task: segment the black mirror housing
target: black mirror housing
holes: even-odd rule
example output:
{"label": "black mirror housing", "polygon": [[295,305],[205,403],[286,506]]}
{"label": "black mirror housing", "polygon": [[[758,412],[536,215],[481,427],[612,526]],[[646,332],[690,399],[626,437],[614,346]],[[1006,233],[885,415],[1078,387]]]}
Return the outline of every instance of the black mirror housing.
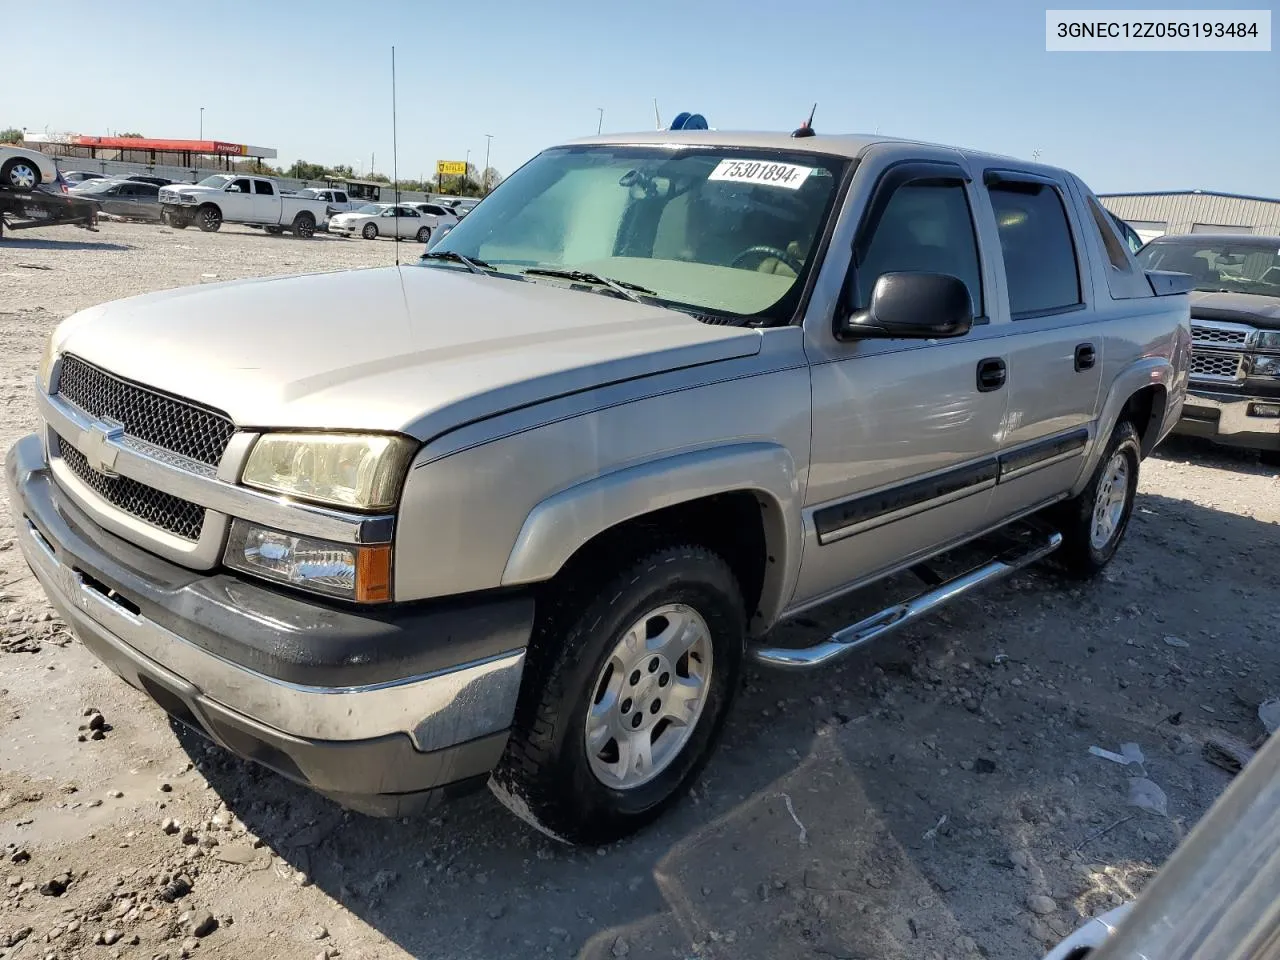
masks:
{"label": "black mirror housing", "polygon": [[973,327],[973,305],[967,286],[959,278],[948,274],[919,272],[896,272],[881,275],[874,286],[868,307],[852,311],[836,324],[836,337],[842,340],[881,338],[938,339],[962,336]]}

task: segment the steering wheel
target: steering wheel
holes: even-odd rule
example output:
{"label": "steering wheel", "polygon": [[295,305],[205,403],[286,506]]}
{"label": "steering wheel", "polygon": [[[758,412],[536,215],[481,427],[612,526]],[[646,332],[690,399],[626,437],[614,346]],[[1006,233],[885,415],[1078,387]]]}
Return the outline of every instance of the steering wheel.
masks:
{"label": "steering wheel", "polygon": [[738,267],[742,261],[754,256],[762,260],[766,257],[773,257],[784,263],[793,270],[797,276],[803,271],[803,263],[784,250],[768,245],[756,245],[745,249],[736,256],[731,262],[730,267]]}

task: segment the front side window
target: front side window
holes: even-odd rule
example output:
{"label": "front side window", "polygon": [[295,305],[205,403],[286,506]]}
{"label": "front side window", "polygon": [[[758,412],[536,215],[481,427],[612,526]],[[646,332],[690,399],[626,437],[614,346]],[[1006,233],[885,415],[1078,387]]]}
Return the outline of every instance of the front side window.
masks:
{"label": "front side window", "polygon": [[1034,317],[1073,308],[1082,302],[1078,264],[1066,212],[1059,192],[1049,184],[1016,181],[991,185],[989,192],[997,223],[1006,275],[1011,313],[1014,319]]}
{"label": "front side window", "polygon": [[245,178],[235,179],[232,185],[237,188],[242,193],[249,194],[252,189],[250,181]]}
{"label": "front side window", "polygon": [[653,146],[585,145],[555,148],[540,154],[505,181],[433,248],[429,266],[456,269],[437,255],[450,252],[486,262],[498,272],[539,282],[556,282],[526,271],[551,269],[589,273],[637,288],[639,297],[691,312],[762,322],[788,322],[799,302],[849,161],[844,158],[772,149]]}
{"label": "front side window", "polygon": [[1275,244],[1243,238],[1205,240],[1190,236],[1184,239],[1158,239],[1148,243],[1136,257],[1142,269],[1188,273],[1195,279],[1195,290],[1215,292],[1235,292],[1280,298],[1280,249]]}
{"label": "front side window", "polygon": [[869,304],[873,287],[882,274],[894,272],[924,272],[948,274],[961,279],[968,288],[975,318],[984,314],[979,261],[974,225],[963,183],[957,182],[908,182],[895,191],[876,225],[861,262],[856,265],[857,295],[858,305],[865,308]]}

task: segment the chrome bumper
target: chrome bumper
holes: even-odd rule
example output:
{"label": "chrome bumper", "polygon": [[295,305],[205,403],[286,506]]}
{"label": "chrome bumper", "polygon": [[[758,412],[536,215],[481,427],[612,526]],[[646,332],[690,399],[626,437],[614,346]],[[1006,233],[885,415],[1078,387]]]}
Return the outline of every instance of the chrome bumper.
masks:
{"label": "chrome bumper", "polygon": [[[9,450],[6,470],[19,547],[54,606],[92,652],[131,684],[145,690],[173,714],[178,704],[195,714],[198,725],[216,738],[220,721],[255,731],[267,742],[322,742],[330,746],[352,746],[398,735],[408,738],[414,750],[427,754],[506,732],[513,716],[525,658],[523,647],[424,674],[362,685],[314,686],[280,680],[214,654],[145,615],[124,588],[110,588],[95,571],[107,579],[121,580],[128,571],[121,556],[112,556],[106,531],[94,531],[55,486],[38,438],[29,435]],[[351,791],[351,784],[317,782],[310,776],[299,777],[319,789]],[[192,626],[207,616],[193,603]]]}
{"label": "chrome bumper", "polygon": [[1255,397],[1210,392],[1193,385],[1186,398],[1175,433],[1202,437],[1226,445],[1257,449],[1280,450],[1280,417],[1257,415],[1258,405],[1273,408],[1280,406],[1280,397]]}

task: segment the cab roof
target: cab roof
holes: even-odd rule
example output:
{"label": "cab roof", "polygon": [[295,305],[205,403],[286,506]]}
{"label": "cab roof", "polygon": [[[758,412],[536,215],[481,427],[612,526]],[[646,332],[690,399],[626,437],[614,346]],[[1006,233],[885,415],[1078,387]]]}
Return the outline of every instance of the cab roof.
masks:
{"label": "cab roof", "polygon": [[613,134],[573,139],[560,145],[612,144],[617,145],[651,145],[670,144],[759,148],[814,153],[852,159],[860,158],[871,147],[883,144],[913,144],[934,149],[953,150],[972,160],[1015,164],[1018,169],[1030,171],[1061,172],[1060,168],[1003,155],[957,146],[890,136],[862,134],[816,134],[806,137],[793,137],[789,132],[706,130],[663,130]]}

